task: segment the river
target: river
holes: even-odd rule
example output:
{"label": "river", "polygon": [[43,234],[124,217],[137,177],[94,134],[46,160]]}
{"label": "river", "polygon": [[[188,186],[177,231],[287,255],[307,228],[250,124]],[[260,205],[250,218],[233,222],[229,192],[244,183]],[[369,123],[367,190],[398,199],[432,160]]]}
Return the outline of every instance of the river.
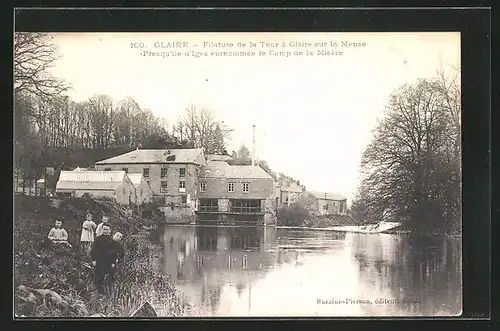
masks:
{"label": "river", "polygon": [[158,239],[163,248],[157,261],[159,267],[172,278],[194,307],[190,312],[191,316],[409,316],[459,316],[462,310],[461,239],[383,234],[363,234],[253,227],[166,226],[162,229]]}

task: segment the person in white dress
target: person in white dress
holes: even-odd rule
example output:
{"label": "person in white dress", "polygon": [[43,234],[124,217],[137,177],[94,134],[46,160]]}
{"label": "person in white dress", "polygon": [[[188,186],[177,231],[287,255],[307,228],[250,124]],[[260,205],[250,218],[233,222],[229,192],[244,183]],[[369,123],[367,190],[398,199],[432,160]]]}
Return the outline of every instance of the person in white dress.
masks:
{"label": "person in white dress", "polygon": [[86,218],[82,225],[82,231],[80,241],[81,245],[85,252],[90,253],[91,248],[94,241],[94,231],[95,231],[97,226],[96,226],[95,222],[92,221],[92,216],[90,213],[86,215]]}

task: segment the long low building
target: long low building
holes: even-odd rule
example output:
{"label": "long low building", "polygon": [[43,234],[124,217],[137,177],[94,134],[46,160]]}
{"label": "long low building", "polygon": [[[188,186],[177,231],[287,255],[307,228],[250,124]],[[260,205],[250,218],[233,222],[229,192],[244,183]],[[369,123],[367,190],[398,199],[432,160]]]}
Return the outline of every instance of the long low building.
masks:
{"label": "long low building", "polygon": [[347,203],[346,205],[347,198],[337,193],[326,192],[310,191],[305,192],[310,195],[316,200],[312,207],[318,215],[345,215],[347,211]]}
{"label": "long low building", "polygon": [[134,203],[135,191],[134,185],[124,171],[61,171],[56,187],[56,195],[63,197],[82,197],[85,193],[94,198],[108,198],[120,204],[129,204]]}

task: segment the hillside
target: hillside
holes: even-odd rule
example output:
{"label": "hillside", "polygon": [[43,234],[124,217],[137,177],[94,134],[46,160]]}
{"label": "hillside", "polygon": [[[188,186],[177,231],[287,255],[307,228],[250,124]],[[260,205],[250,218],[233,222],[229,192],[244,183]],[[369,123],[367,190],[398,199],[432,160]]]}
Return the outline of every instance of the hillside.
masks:
{"label": "hillside", "polygon": [[[125,209],[110,202],[71,199],[61,200],[41,197],[16,196],[14,218],[14,259],[15,311],[18,316],[48,317],[69,316],[89,316],[95,314],[103,314],[107,316],[127,316],[145,301],[155,303],[157,309],[167,316],[179,315],[188,308],[168,276],[157,270],[153,261],[157,248],[152,245],[149,239],[150,233],[142,228],[148,223],[154,223],[153,219],[144,221],[135,216],[131,216]],[[113,232],[118,231],[124,233],[125,260],[118,270],[116,284],[113,295],[109,297],[102,297],[96,293],[92,280],[92,272],[85,264],[90,260],[77,248],[82,222],[88,209],[94,216],[94,220],[100,220],[103,214],[109,216]],[[64,220],[63,227],[67,230],[70,244],[74,247],[56,249],[44,246],[44,240],[54,221],[61,216]],[[42,300],[26,293],[20,285],[33,289],[44,289],[52,291],[60,296],[62,300]]]}

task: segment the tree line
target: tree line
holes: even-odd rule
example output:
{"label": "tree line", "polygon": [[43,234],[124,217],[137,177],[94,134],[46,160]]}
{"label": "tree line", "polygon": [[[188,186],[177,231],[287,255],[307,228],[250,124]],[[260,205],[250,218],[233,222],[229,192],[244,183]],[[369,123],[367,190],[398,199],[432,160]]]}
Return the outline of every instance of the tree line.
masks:
{"label": "tree line", "polygon": [[391,94],[382,119],[379,120],[373,134],[373,139],[364,152],[361,163],[361,180],[356,197],[351,207],[353,216],[363,223],[384,220],[393,220],[402,222],[404,227],[425,231],[459,231],[461,223],[461,115],[460,86],[456,76],[448,78],[441,69],[434,78],[420,80],[414,84],[403,85]]}
{"label": "tree line", "polygon": [[[232,131],[217,120],[211,111],[193,105],[187,108],[183,116],[173,121],[172,132],[168,131],[166,120],[154,115],[151,110],[140,106],[138,102],[129,96],[122,100],[113,100],[110,96],[103,94],[96,94],[83,101],[74,101],[67,95],[72,86],[63,80],[52,76],[48,70],[58,61],[57,48],[51,41],[50,35],[42,33],[16,33],[14,37],[14,69],[15,167],[24,179],[35,179],[40,177],[45,167],[63,163],[72,163],[89,164],[109,156],[108,151],[118,151],[122,153],[138,148],[203,148],[206,153],[226,153],[226,146]],[[81,157],[86,154],[89,158]]]}
{"label": "tree line", "polygon": [[[31,181],[43,177],[46,167],[53,167],[59,170],[76,166],[88,166],[99,160],[107,158],[139,148],[147,149],[178,148],[202,148],[206,154],[225,154],[234,157],[230,164],[251,164],[251,154],[246,146],[242,145],[238,152],[233,151],[231,155],[227,152],[227,145],[233,131],[216,118],[210,110],[191,105],[185,109],[183,115],[173,121],[169,132],[166,120],[157,116],[149,109],[141,107],[139,103],[128,95],[122,100],[114,100],[106,94],[96,94],[83,101],[72,100],[68,95],[71,85],[59,78],[53,76],[48,72],[58,59],[56,46],[52,43],[50,35],[42,33],[16,33],[14,37],[14,94],[15,140],[15,176]],[[275,179],[289,177],[273,172],[265,160],[261,160],[257,163]]]}

